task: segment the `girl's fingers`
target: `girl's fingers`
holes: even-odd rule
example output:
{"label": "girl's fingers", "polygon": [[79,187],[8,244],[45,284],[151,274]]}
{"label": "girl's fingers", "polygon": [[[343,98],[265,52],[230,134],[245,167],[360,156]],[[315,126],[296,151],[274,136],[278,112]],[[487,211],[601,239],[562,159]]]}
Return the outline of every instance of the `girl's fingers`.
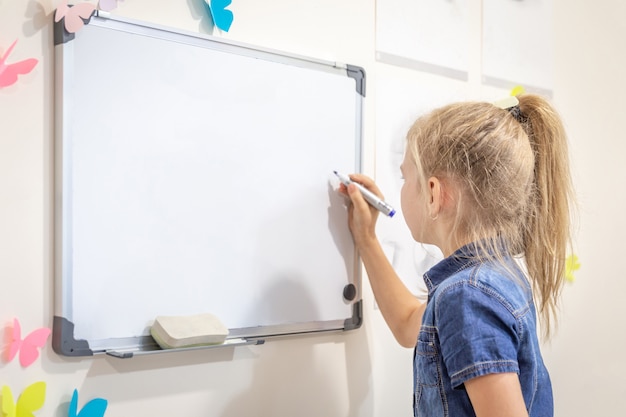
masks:
{"label": "girl's fingers", "polygon": [[375,182],[369,177],[365,175],[361,174],[351,174],[349,176],[351,180],[360,184],[375,194],[379,197],[384,200],[381,192]]}

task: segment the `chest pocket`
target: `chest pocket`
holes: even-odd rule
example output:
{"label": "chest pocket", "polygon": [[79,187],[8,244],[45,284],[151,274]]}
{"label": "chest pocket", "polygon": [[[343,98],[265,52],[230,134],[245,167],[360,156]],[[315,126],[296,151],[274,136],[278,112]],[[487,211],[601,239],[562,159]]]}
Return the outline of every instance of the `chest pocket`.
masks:
{"label": "chest pocket", "polygon": [[441,378],[439,366],[439,354],[437,350],[436,337],[435,329],[423,326],[419,334],[415,352],[414,364],[415,368],[416,383],[428,386],[438,386],[441,382]]}
{"label": "chest pocket", "polygon": [[418,338],[414,353],[414,406],[415,416],[448,416],[448,410],[447,403],[441,376],[440,354],[438,351],[436,340],[436,332],[434,328],[426,326],[422,326]]}

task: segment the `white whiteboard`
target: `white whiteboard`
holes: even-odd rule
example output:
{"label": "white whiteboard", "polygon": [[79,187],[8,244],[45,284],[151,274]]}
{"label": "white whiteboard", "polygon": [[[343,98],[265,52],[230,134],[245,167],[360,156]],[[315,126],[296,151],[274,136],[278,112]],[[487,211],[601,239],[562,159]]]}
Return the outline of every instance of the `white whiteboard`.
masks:
{"label": "white whiteboard", "polygon": [[[188,315],[209,312],[219,317],[235,337],[255,337],[351,328],[360,324],[360,282],[354,245],[349,232],[344,200],[336,193],[332,170],[361,171],[361,117],[365,73],[358,67],[343,67],[189,33],[181,33],[124,20],[94,17],[74,38],[57,41],[56,52],[57,143],[56,272],[55,328],[52,345],[62,355],[80,355],[136,347],[149,342],[149,327],[157,315]],[[344,298],[344,289],[352,283],[357,296]]]}

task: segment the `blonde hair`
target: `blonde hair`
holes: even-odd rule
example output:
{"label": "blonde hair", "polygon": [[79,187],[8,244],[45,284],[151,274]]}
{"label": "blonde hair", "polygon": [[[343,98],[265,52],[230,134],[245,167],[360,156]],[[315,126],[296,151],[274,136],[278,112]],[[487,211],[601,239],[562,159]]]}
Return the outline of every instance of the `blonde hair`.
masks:
{"label": "blonde hair", "polygon": [[523,255],[534,296],[542,320],[545,337],[549,337],[557,311],[558,301],[565,275],[566,256],[571,244],[570,213],[573,196],[570,174],[566,135],[560,118],[553,107],[542,97],[530,94],[518,95],[519,107],[509,111],[489,103],[471,102],[452,104],[438,109],[417,120],[407,133],[407,150],[415,163],[420,181],[425,185],[428,178],[436,177],[452,183],[458,191],[453,197],[456,205],[456,216],[452,229],[451,242],[471,241],[479,257],[495,258],[501,261],[511,256]]}

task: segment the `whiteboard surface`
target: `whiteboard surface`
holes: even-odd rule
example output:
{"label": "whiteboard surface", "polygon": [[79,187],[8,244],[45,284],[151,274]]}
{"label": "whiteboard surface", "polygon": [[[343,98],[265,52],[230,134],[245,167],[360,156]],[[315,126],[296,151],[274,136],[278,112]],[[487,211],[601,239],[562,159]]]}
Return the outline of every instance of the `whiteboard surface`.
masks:
{"label": "whiteboard surface", "polygon": [[310,329],[325,329],[323,323],[340,323],[353,315],[352,302],[343,299],[343,288],[351,282],[360,288],[354,245],[348,230],[345,203],[336,190],[331,175],[333,170],[360,171],[360,97],[355,90],[355,80],[331,67],[320,71],[321,65],[303,62],[296,65],[265,59],[269,55],[218,45],[193,36],[187,40],[156,30],[148,35],[110,28],[108,20],[95,18],[70,41],[62,45],[63,96],[62,137],[60,142],[62,203],[62,248],[58,313],[74,324],[74,338],[88,340],[94,347],[113,339],[146,336],[155,316],[213,313],[230,329],[254,329],[249,333],[290,333],[290,325],[313,323]]}

